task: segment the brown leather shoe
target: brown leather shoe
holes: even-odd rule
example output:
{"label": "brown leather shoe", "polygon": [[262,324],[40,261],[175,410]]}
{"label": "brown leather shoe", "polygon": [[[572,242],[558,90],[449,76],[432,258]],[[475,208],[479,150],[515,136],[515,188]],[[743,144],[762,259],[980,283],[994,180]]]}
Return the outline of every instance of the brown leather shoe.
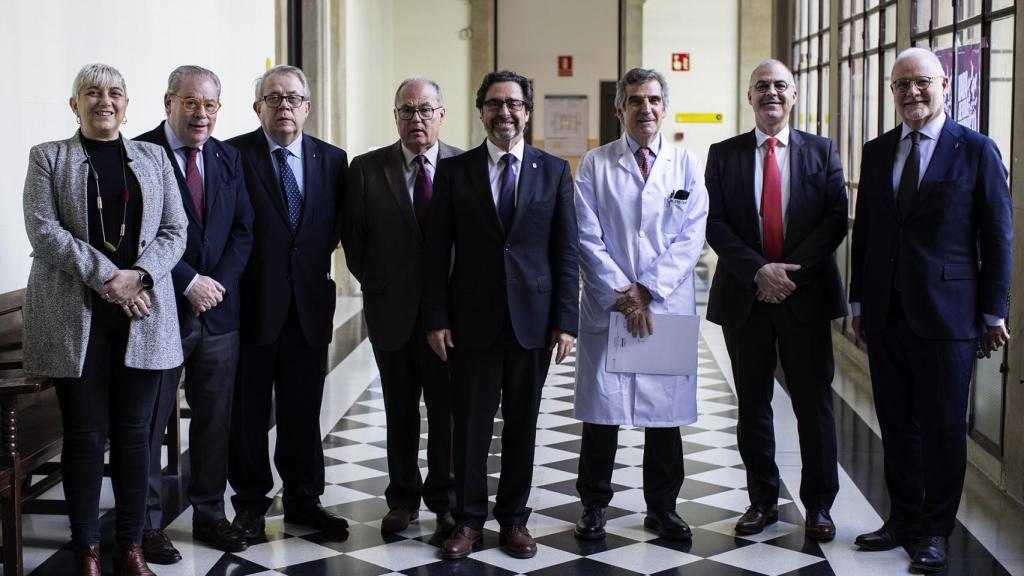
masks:
{"label": "brown leather shoe", "polygon": [[156,576],[156,574],[150,570],[145,560],[143,550],[141,544],[121,544],[119,543],[114,546],[113,567],[115,576]]}
{"label": "brown leather shoe", "polygon": [[482,532],[467,525],[463,524],[458,526],[444,542],[441,548],[441,556],[445,559],[459,559],[467,557],[471,552],[482,544]]}
{"label": "brown leather shoe", "polygon": [[761,533],[765,527],[778,521],[778,509],[776,505],[754,504],[747,508],[746,512],[740,517],[735,526],[734,530],[737,534],[744,535],[751,535]]}
{"label": "brown leather shoe", "polygon": [[500,532],[499,543],[507,554],[515,558],[526,559],[534,557],[537,552],[537,546],[535,541],[525,526],[521,525],[513,525],[508,527],[503,527]]}
{"label": "brown leather shoe", "polygon": [[807,514],[805,522],[805,535],[809,538],[821,542],[831,541],[835,537],[836,529],[828,510],[807,510]]}
{"label": "brown leather shoe", "polygon": [[77,572],[78,576],[102,576],[102,572],[100,564],[100,554],[98,544],[90,547],[84,547],[80,549],[77,558],[78,568]]}

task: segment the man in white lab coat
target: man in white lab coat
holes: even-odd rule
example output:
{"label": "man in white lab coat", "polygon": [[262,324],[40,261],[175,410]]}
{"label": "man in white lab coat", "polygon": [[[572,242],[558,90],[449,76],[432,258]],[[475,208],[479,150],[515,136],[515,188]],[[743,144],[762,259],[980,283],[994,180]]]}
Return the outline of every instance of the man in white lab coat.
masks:
{"label": "man in white lab coat", "polygon": [[704,243],[708,200],[701,164],[695,154],[672,145],[659,134],[668,101],[668,86],[663,76],[654,70],[636,68],[626,73],[617,85],[615,106],[625,131],[623,138],[588,152],[581,160],[576,176],[576,209],[580,242],[579,259],[584,278],[578,346],[575,416],[584,422],[577,488],[585,509],[574,530],[577,538],[594,541],[604,537],[604,511],[613,496],[611,482],[619,425],[645,427],[644,494],[648,510],[644,525],[666,539],[689,540],[691,531],[674,509],[684,477],[682,443],[678,427],[696,421],[696,377],[606,372],[605,368],[610,312],[622,312],[635,336],[654,331],[653,313],[695,315],[693,271]]}

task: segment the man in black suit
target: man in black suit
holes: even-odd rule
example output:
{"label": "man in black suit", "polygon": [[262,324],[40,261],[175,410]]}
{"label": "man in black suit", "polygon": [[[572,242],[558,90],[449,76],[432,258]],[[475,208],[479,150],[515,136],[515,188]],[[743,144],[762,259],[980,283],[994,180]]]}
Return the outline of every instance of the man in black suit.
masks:
{"label": "man in black suit", "polygon": [[[410,522],[417,519],[421,499],[437,516],[437,531],[448,533],[455,527],[450,511],[454,497],[451,455],[451,404],[447,366],[428,348],[420,312],[423,248],[434,173],[438,160],[459,154],[463,151],[437,140],[445,113],[441,91],[436,82],[417,76],[400,83],[395,95],[395,118],[400,141],[355,158],[350,166],[344,243],[348,267],[362,285],[365,317],[381,378],[387,421],[387,444],[389,484],[385,494],[390,510],[381,522],[381,531],[392,534],[406,529]],[[422,393],[428,411],[427,480],[422,479],[419,468],[420,422],[419,400]]]}
{"label": "man in black suit", "polygon": [[1007,174],[995,142],[945,116],[943,94],[949,83],[939,59],[927,49],[909,48],[898,55],[892,68],[892,94],[901,125],[864,145],[852,243],[850,296],[855,334],[867,343],[874,401],[883,443],[886,487],[892,504],[883,527],[855,538],[857,546],[867,550],[883,550],[913,544],[910,569],[935,573],[946,569],[948,537],[955,527],[967,463],[966,415],[976,351],[988,356],[1008,342],[1006,323],[1011,272],[1012,210]]}
{"label": "man in black suit", "polygon": [[172,163],[188,220],[188,236],[185,254],[172,271],[185,364],[163,374],[152,424],[146,523],[143,539],[143,550],[147,561],[166,565],[182,558],[162,529],[162,501],[161,449],[170,415],[178,403],[178,385],[184,368],[186,397],[192,412],[189,434],[190,476],[187,495],[193,508],[193,538],[225,551],[238,552],[247,548],[245,538],[225,519],[224,498],[228,469],[228,442],[231,408],[239,349],[239,282],[252,248],[253,212],[245,185],[238,150],[212,137],[220,104],[221,83],[216,74],[202,67],[181,65],[170,74],[164,100],[167,121],[136,139],[163,146]]}
{"label": "man in black suit", "polygon": [[738,445],[746,469],[750,506],[734,527],[739,535],[755,534],[778,519],[779,473],[776,463],[772,402],[776,361],[780,359],[797,421],[802,464],[800,498],[806,509],[805,535],[824,542],[836,536],[830,510],[838,490],[837,453],[831,389],[834,372],[830,320],[846,315],[843,287],[833,254],[846,232],[847,201],[841,164],[834,144],[828,139],[788,128],[790,111],[798,96],[791,72],[780,61],[767,60],[752,72],[747,95],[755,116],[756,129],[710,147],[705,180],[711,198],[706,238],[719,257],[709,297],[708,320],[721,325],[730,357],[739,402]]}
{"label": "man in black suit", "polygon": [[556,360],[560,362],[572,349],[578,324],[579,272],[577,262],[577,231],[573,200],[573,186],[568,163],[525,144],[522,136],[534,104],[531,81],[509,70],[486,74],[475,101],[488,137],[478,148],[439,162],[429,220],[422,313],[431,348],[443,360],[452,359],[454,424],[453,443],[456,503],[453,515],[459,525],[441,548],[445,559],[464,558],[480,543],[488,509],[487,460],[495,415],[500,401],[502,412],[502,470],[493,514],[501,527],[500,544],[513,557],[526,558],[536,555],[536,544],[525,526],[530,510],[526,505],[531,487],[537,415],[552,348],[557,347]]}
{"label": "man in black suit", "polygon": [[241,151],[246,183],[255,213],[255,246],[243,279],[242,341],[231,433],[230,483],[237,493],[231,498],[236,512],[235,525],[249,539],[263,534],[266,512],[272,500],[267,495],[273,486],[268,451],[268,434],[273,394],[277,435],[274,460],[284,485],[284,520],[331,532],[347,532],[347,521],[321,508],[319,497],[324,491],[324,461],[319,417],[336,299],[335,284],[330,275],[331,259],[340,239],[340,215],[346,184],[347,160],[345,151],[301,132],[311,106],[309,85],[301,69],[281,64],[267,71],[257,82],[254,107],[262,127],[228,141]]}

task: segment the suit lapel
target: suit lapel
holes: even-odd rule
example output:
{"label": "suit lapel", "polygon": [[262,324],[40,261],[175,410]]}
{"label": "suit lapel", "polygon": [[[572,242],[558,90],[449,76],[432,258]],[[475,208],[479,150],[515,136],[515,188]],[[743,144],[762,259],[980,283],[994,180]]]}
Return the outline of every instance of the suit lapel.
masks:
{"label": "suit lapel", "polygon": [[303,229],[303,223],[312,217],[318,205],[322,191],[322,185],[323,175],[321,170],[322,166],[319,147],[308,135],[303,135],[302,143],[303,159],[303,179],[304,195],[302,213],[296,234]]}
{"label": "suit lapel", "polygon": [[[788,155],[790,174],[789,191],[790,189],[789,199],[785,214],[786,230],[793,230],[793,223],[799,219],[799,211],[801,207],[807,205],[802,199],[805,192],[803,184],[803,176],[805,172],[805,151],[803,139],[799,132],[791,128],[790,135]],[[786,234],[784,240],[784,254],[788,254],[792,249],[793,235]]]}
{"label": "suit lapel", "polygon": [[748,215],[747,219],[751,237],[756,239],[759,251],[763,251],[759,217],[760,208],[755,201],[754,186],[754,175],[755,155],[760,154],[754,132],[750,131],[741,142],[740,147],[737,151],[737,165],[740,182],[741,197],[737,199]]}
{"label": "suit lapel", "polygon": [[470,153],[474,155],[470,160],[470,183],[473,194],[481,204],[484,216],[496,230],[502,231],[492,193],[488,168],[489,158],[486,141]]}
{"label": "suit lapel", "polygon": [[539,152],[530,145],[525,145],[520,170],[517,192],[516,209],[514,213],[511,229],[515,229],[524,217],[524,212],[533,201],[541,186],[540,178],[542,157]]}
{"label": "suit lapel", "polygon": [[290,227],[290,223],[282,192],[272,165],[272,159],[266,137],[261,128],[257,128],[251,135],[254,152],[250,161],[254,164],[255,171],[264,190],[285,224]]}
{"label": "suit lapel", "polygon": [[165,122],[161,122],[153,134],[158,143],[165,151],[172,166],[182,199],[182,203],[190,220],[201,227],[202,225],[195,207],[192,201],[186,178],[182,172],[177,160],[164,131]]}
{"label": "suit lapel", "polygon": [[413,206],[409,197],[404,169],[404,156],[400,140],[390,147],[384,162],[383,170],[388,188],[394,199],[403,218],[412,229],[417,231],[416,237],[422,239],[422,234],[415,216]]}
{"label": "suit lapel", "polygon": [[89,230],[88,223],[89,205],[88,182],[92,176],[84,149],[80,139],[80,132],[76,132],[69,146],[69,165],[72,169],[71,179],[73,183],[68,194],[74,209],[67,212],[74,216],[74,223],[72,230],[78,238],[88,238]]}
{"label": "suit lapel", "polygon": [[962,132],[958,124],[947,116],[931,159],[927,167],[918,191],[913,197],[913,204],[907,214],[912,214],[924,202],[928,199],[928,194],[925,188],[927,184],[943,180],[948,172],[948,166],[956,166],[956,156],[963,139]]}
{"label": "suit lapel", "polygon": [[619,140],[619,158],[618,163],[620,167],[629,173],[643,185],[643,178],[635,158],[631,152],[625,134]]}
{"label": "suit lapel", "polygon": [[204,172],[204,223],[213,211],[219,198],[220,191],[222,187],[220,184],[223,177],[222,155],[218,144],[212,138],[207,140],[203,148]]}
{"label": "suit lapel", "polygon": [[[902,219],[895,201],[895,190],[892,184],[892,178],[895,158],[898,150],[902,127],[902,123],[894,129],[884,135],[880,144],[884,154],[882,172],[877,176],[881,181],[882,203],[891,213],[898,222]],[[862,174],[862,181],[864,177]]]}

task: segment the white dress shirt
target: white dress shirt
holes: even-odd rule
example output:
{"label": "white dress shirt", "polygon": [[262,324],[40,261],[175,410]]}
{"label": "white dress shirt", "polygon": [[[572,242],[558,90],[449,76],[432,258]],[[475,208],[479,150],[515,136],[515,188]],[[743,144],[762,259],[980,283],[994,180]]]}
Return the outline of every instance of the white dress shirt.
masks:
{"label": "white dress shirt", "polygon": [[522,171],[522,165],[525,143],[522,138],[512,149],[507,152],[496,145],[488,138],[486,142],[488,153],[488,171],[493,200],[497,210],[501,183],[501,176],[504,166],[501,162],[502,157],[507,153],[511,153],[517,160],[512,168],[515,179],[515,198],[516,204],[518,199],[518,184],[520,175]]}

